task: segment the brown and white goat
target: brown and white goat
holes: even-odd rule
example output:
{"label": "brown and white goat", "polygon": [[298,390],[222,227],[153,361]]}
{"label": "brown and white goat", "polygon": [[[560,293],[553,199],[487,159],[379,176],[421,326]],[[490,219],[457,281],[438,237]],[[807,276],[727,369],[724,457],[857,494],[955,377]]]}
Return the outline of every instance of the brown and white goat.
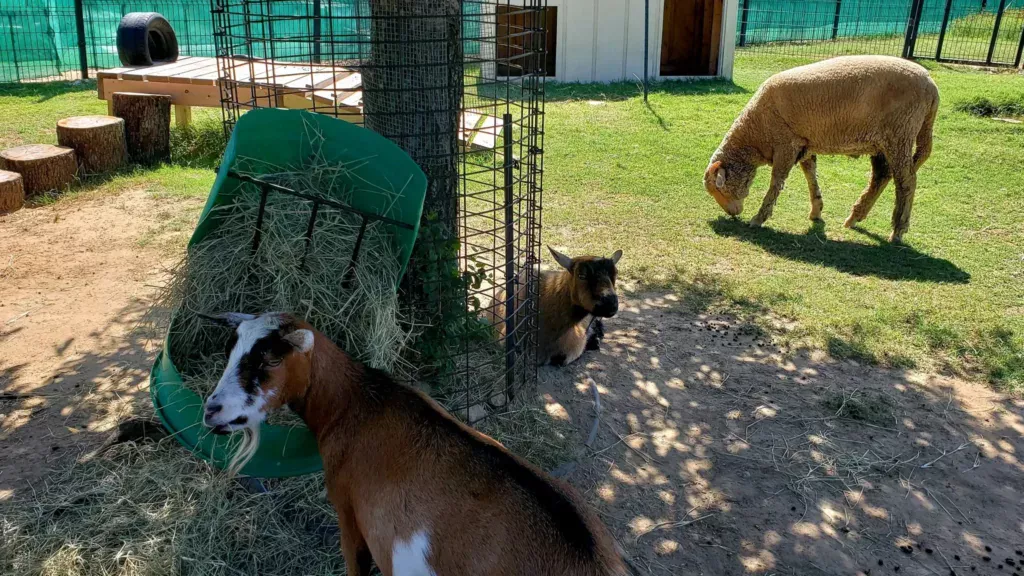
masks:
{"label": "brown and white goat", "polygon": [[[613,317],[618,311],[618,299],[615,289],[617,274],[616,264],[622,255],[622,250],[617,251],[609,258],[586,256],[572,258],[549,247],[551,254],[562,270],[539,272],[539,302],[538,363],[544,365],[563,366],[575,361],[587,350],[598,350],[604,335],[602,319]],[[487,315],[503,338],[505,329],[501,313],[504,308],[504,291],[500,289],[494,303],[487,310]],[[519,299],[525,298],[525,284],[520,282]]]}
{"label": "brown and white goat", "polygon": [[424,394],[352,359],[308,324],[287,314],[222,314],[214,317],[235,330],[228,346],[228,367],[205,405],[205,424],[219,434],[259,425],[270,412],[286,404],[302,417],[316,436],[323,463],[328,497],[338,514],[342,550],[350,575],[367,576],[373,560],[385,576],[624,575],[628,573],[608,531],[570,488],[508,452],[500,444],[458,422]]}

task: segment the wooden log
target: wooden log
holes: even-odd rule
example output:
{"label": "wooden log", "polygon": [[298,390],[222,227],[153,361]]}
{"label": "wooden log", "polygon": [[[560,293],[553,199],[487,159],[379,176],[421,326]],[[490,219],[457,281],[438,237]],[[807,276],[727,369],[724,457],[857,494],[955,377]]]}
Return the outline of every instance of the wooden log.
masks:
{"label": "wooden log", "polygon": [[72,183],[77,172],[77,163],[74,150],[66,147],[42,144],[15,147],[0,152],[0,168],[18,173],[22,176],[24,189],[26,196],[57,190],[62,190]]}
{"label": "wooden log", "polygon": [[127,162],[127,150],[125,140],[124,119],[112,116],[95,115],[66,118],[58,121],[56,129],[59,144],[74,149],[82,172],[86,174],[100,174],[117,170]]}
{"label": "wooden log", "polygon": [[16,211],[23,206],[25,198],[23,180],[20,174],[4,170],[0,170],[0,215]]}
{"label": "wooden log", "polygon": [[170,159],[170,145],[169,138],[170,124],[171,96],[167,95],[120,92],[115,92],[112,97],[114,115],[125,120],[125,130],[129,156],[135,163],[150,164]]}

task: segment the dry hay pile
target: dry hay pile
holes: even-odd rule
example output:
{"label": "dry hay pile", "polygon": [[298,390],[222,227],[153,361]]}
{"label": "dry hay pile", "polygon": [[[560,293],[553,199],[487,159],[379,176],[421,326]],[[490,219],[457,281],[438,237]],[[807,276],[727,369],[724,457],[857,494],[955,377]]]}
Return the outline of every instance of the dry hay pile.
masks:
{"label": "dry hay pile", "polygon": [[253,493],[202,461],[168,438],[160,443],[136,446],[132,443],[117,445],[104,455],[65,467],[27,498],[0,503],[0,574],[12,576],[133,575],[193,574],[216,575],[263,574],[285,575],[344,574],[343,562],[336,543],[336,516],[324,497],[322,474],[271,482],[267,493]]}
{"label": "dry hay pile", "polygon": [[[170,353],[187,387],[204,397],[212,391],[225,366],[226,331],[199,316],[226,311],[260,313],[271,311],[292,312],[310,322],[340,347],[371,366],[394,373],[402,371],[401,359],[410,329],[401,319],[396,291],[399,269],[398,254],[388,225],[376,221],[367,225],[355,268],[349,269],[362,219],[359,215],[324,205],[319,206],[311,239],[305,238],[313,208],[312,202],[272,191],[267,197],[258,247],[253,251],[254,235],[259,216],[260,194],[255,185],[245,185],[231,203],[215,207],[208,217],[221,221],[204,239],[190,247],[187,255],[175,269],[159,306],[175,311],[168,332]],[[352,165],[326,163],[316,153],[307,165],[287,170],[259,165],[255,160],[240,160],[235,169],[240,173],[261,174],[262,179],[311,196],[326,197],[349,205],[355,194],[381,194],[387,203],[395,201],[401,191],[353,186]]]}

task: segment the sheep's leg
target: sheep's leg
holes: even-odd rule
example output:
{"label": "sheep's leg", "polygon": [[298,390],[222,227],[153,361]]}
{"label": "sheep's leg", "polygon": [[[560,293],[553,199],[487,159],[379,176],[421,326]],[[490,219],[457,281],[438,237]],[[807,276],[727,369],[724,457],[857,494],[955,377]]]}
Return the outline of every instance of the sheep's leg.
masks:
{"label": "sheep's leg", "polygon": [[807,181],[810,195],[811,211],[809,217],[813,221],[821,220],[821,214],[823,206],[822,198],[816,174],[816,155],[812,155],[801,161],[800,165]]}
{"label": "sheep's leg", "polygon": [[848,228],[865,219],[870,212],[877,200],[888,184],[892,177],[890,166],[883,154],[878,154],[871,157],[872,171],[871,181],[856,203],[844,225]]}
{"label": "sheep's leg", "polygon": [[893,231],[888,240],[893,243],[901,243],[903,235],[909,227],[909,222],[916,189],[916,173],[913,160],[909,157],[898,163],[893,163],[892,167],[896,190],[896,202],[892,218]]}
{"label": "sheep's leg", "polygon": [[795,163],[795,154],[793,158],[779,159],[773,163],[771,183],[768,191],[762,203],[760,210],[750,222],[750,226],[758,227],[768,220],[772,214],[774,206],[784,186],[790,171]]}

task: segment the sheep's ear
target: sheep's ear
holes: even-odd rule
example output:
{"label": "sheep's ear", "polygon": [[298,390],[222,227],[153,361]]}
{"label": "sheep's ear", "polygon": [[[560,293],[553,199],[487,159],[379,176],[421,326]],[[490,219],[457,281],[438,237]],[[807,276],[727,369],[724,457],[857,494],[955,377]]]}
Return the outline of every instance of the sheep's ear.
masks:
{"label": "sheep's ear", "polygon": [[202,313],[198,314],[199,317],[230,328],[237,328],[243,322],[255,319],[257,316],[249,314],[229,312],[230,313],[204,314]]}
{"label": "sheep's ear", "polygon": [[573,268],[573,259],[568,256],[557,251],[549,246],[549,250],[554,258],[558,264],[567,270],[571,272]]}
{"label": "sheep's ear", "polygon": [[725,188],[726,180],[726,169],[719,167],[716,173],[716,179],[715,183],[717,189],[721,190]]}
{"label": "sheep's ear", "polygon": [[615,265],[619,261],[622,255],[622,250],[618,250],[610,257],[613,262]]}
{"label": "sheep's ear", "polygon": [[297,329],[287,334],[282,338],[289,343],[298,351],[302,353],[307,353],[313,348],[314,342],[314,335],[312,331],[307,329]]}

